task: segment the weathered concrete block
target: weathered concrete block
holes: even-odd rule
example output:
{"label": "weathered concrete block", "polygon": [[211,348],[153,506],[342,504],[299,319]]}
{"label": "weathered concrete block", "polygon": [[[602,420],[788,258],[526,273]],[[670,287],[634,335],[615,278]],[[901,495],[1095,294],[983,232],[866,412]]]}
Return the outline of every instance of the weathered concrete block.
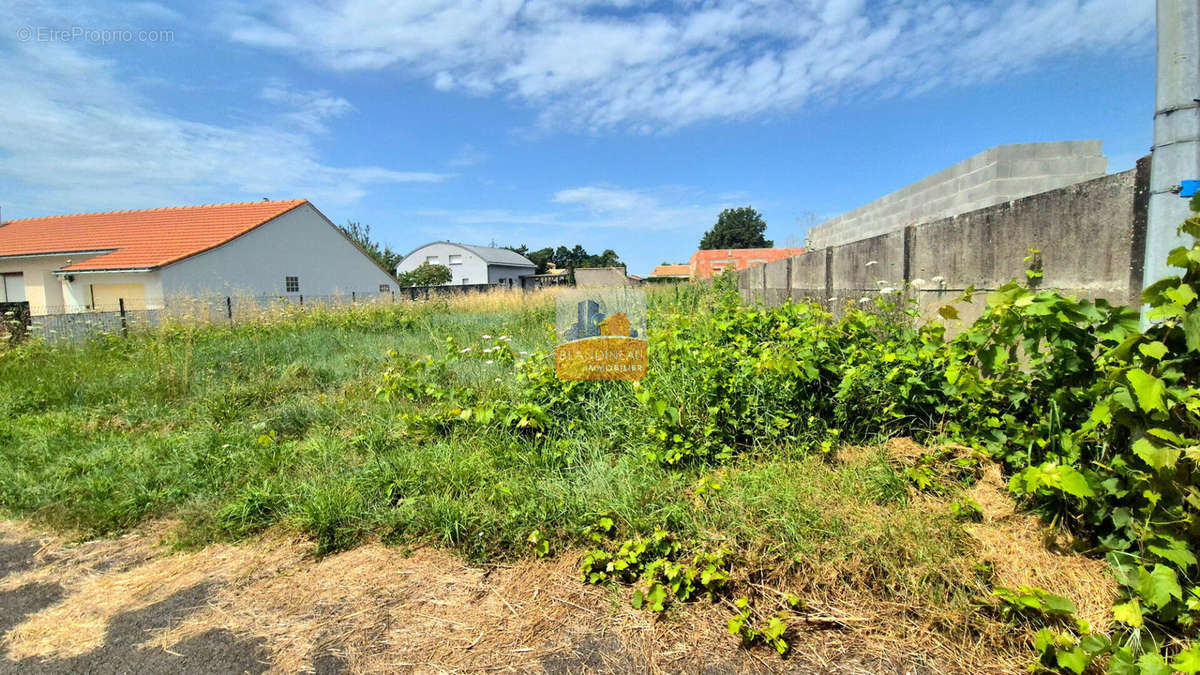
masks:
{"label": "weathered concrete block", "polygon": [[1013,196],[1022,197],[1102,176],[1108,162],[1101,153],[1101,141],[1072,141],[1068,142],[1016,144],[994,147],[885,196],[810,229],[808,235],[808,247],[816,249],[844,244],[899,229],[912,224],[923,223],[997,204]]}
{"label": "weathered concrete block", "polygon": [[812,293],[820,296],[825,294],[826,270],[826,255],[824,251],[807,253],[803,255],[792,258],[792,280],[793,298],[797,297],[797,290],[806,293]]}
{"label": "weathered concrete block", "polygon": [[853,291],[874,291],[886,286],[901,287],[904,282],[904,231],[882,235],[835,248],[831,254],[832,295],[841,296]]}
{"label": "weathered concrete block", "polygon": [[1030,248],[1041,249],[1044,287],[1077,289],[1087,295],[1110,293],[1128,294],[1130,249],[1133,233],[1134,171],[1129,171],[930,223],[914,228],[909,255],[911,276],[927,279],[943,276],[949,288],[960,289],[972,284],[980,288],[995,288],[1015,278],[1024,279],[1027,266],[1024,260]]}

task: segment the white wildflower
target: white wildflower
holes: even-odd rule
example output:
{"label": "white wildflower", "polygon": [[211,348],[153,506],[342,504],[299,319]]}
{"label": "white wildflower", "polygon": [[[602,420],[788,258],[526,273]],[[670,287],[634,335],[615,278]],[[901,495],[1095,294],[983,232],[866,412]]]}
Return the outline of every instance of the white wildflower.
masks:
{"label": "white wildflower", "polygon": [[827,299],[827,302],[834,303],[832,302],[836,302],[840,299],[839,298],[835,296]]}
{"label": "white wildflower", "polygon": [[470,351],[471,351],[471,347],[469,346],[460,350],[460,353],[466,353]]}
{"label": "white wildflower", "polygon": [[489,365],[494,363],[494,361],[489,359],[490,360],[484,361],[486,362],[484,363]]}
{"label": "white wildflower", "polygon": [[870,302],[870,298],[868,297],[862,297],[857,301],[861,304],[865,304]]}
{"label": "white wildflower", "polygon": [[945,278],[941,276],[934,276],[931,280],[933,283],[942,284],[945,282]]}
{"label": "white wildflower", "polygon": [[483,334],[485,335],[481,335],[481,338],[487,340],[493,339],[491,335]]}
{"label": "white wildflower", "polygon": [[912,286],[916,287],[920,287],[926,284],[925,280],[921,278],[916,278],[910,282]]}
{"label": "white wildflower", "polygon": [[882,288],[880,291],[881,294],[888,294],[892,293],[897,292],[898,289],[889,286],[889,287]]}
{"label": "white wildflower", "polygon": [[523,356],[527,356],[529,353],[526,351],[520,351],[519,354]]}
{"label": "white wildflower", "polygon": [[511,339],[508,335],[503,335],[498,338],[498,339],[502,341],[510,341]]}
{"label": "white wildflower", "polygon": [[487,354],[492,352],[493,350],[493,348],[485,348],[484,350],[483,348],[483,353]]}
{"label": "white wildflower", "polygon": [[872,260],[865,263],[865,267],[870,267],[878,264],[878,261],[874,260]]}

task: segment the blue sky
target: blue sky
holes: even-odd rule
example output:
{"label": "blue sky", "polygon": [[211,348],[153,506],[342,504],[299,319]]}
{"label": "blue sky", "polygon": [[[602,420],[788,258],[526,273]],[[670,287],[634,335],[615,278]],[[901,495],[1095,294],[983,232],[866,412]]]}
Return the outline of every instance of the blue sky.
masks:
{"label": "blue sky", "polygon": [[222,0],[202,3],[9,1],[0,8],[0,207],[4,218],[260,199],[310,198],[331,220],[368,222],[376,236],[402,252],[434,239],[540,247],[561,244],[616,250],[636,274],[662,261],[685,261],[722,208],[750,204],[762,211],[777,245],[802,245],[805,223],[830,218],[999,143],[1100,138],[1113,171],[1129,168],[1150,146],[1154,90],[1154,3],[1149,0],[709,0],[639,3],[621,0],[295,0],[262,3]]}

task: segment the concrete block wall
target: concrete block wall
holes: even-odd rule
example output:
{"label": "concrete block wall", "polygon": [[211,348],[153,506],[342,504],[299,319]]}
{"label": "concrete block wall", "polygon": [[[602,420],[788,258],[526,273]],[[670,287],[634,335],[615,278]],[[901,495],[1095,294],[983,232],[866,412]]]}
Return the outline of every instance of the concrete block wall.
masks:
{"label": "concrete block wall", "polygon": [[[1115,304],[1139,305],[1149,183],[1149,161],[1146,157],[1134,169],[924,224],[750,268],[739,273],[739,287],[747,300],[778,305],[788,298],[816,300],[826,305],[829,298],[848,299],[877,294],[883,287],[904,288],[915,296],[927,316],[971,286],[986,292],[1016,279],[1024,280],[1029,249],[1040,249],[1043,276],[1040,286],[1087,298],[1104,298]],[[982,310],[983,298],[959,312],[969,321]]]}
{"label": "concrete block wall", "polygon": [[994,147],[919,181],[810,229],[807,236],[807,248],[816,249],[840,245],[900,230],[908,226],[929,222],[1103,176],[1107,169],[1107,160],[1101,153],[1101,140],[1001,145]]}

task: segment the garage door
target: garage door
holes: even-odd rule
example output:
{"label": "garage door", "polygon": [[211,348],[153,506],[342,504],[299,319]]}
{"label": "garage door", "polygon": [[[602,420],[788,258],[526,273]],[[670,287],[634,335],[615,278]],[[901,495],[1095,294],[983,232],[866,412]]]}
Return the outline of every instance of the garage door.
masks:
{"label": "garage door", "polygon": [[126,310],[146,310],[145,291],[144,284],[91,284],[92,308],[97,311],[118,311],[120,300],[123,299]]}

